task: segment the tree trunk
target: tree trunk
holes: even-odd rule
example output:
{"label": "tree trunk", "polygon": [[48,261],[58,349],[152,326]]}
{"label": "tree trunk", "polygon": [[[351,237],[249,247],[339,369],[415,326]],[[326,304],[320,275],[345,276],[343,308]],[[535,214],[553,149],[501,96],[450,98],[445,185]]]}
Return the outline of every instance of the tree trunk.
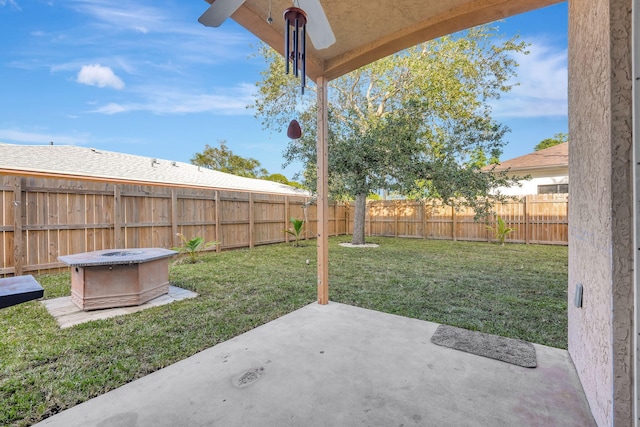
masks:
{"label": "tree trunk", "polygon": [[365,230],[366,208],[366,194],[357,194],[355,201],[354,224],[352,240],[352,244],[357,245],[363,245],[365,242]]}

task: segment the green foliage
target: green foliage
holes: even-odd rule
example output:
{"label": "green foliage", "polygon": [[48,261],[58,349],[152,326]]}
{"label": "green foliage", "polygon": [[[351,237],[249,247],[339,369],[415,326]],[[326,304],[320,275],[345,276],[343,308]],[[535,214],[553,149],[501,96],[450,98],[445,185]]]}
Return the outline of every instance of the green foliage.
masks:
{"label": "green foliage", "polygon": [[498,216],[495,227],[487,225],[486,228],[493,233],[495,238],[498,240],[501,245],[505,245],[505,240],[508,235],[517,230],[514,228],[507,227],[506,222],[502,218]]}
{"label": "green foliage", "polygon": [[286,185],[288,185],[297,188],[304,188],[304,186],[298,182],[289,180],[287,177],[282,174],[276,173],[272,174],[260,177],[260,179],[276,182]]}
{"label": "green foliage", "polygon": [[294,246],[300,246],[299,240],[302,236],[304,229],[304,220],[300,220],[292,217],[290,221],[293,227],[292,229],[283,230],[283,232],[290,234],[295,237]]}
{"label": "green foliage", "polygon": [[212,241],[205,243],[203,237],[196,237],[188,239],[181,233],[177,233],[177,236],[181,239],[182,245],[171,249],[175,250],[179,252],[187,254],[186,262],[190,263],[194,263],[198,262],[198,257],[200,252],[207,248],[217,245],[220,242]]}
{"label": "green foliage", "polygon": [[[509,177],[505,172],[485,173],[480,169],[487,164],[495,163],[505,143],[503,137],[509,129],[492,119],[489,101],[510,90],[517,65],[512,54],[526,51],[526,44],[516,38],[501,40],[495,28],[480,26],[457,35],[442,37],[381,59],[330,82],[328,113],[329,121],[329,186],[331,197],[335,199],[346,194],[350,199],[384,189],[417,198],[438,198],[451,205],[461,204],[473,207],[480,215],[486,215],[500,195],[493,192],[496,188],[515,184],[519,177]],[[284,59],[269,47],[262,47],[260,53],[266,61],[254,108],[264,127],[281,132],[293,117],[300,122],[304,134],[300,139],[290,141],[285,153],[286,165],[298,160],[306,166],[303,175],[296,178],[303,180],[305,186],[313,190],[316,185],[316,131],[317,123],[315,87],[310,86],[303,97],[299,95],[298,80],[283,73]],[[356,208],[356,216],[365,214]]]}
{"label": "green foliage", "polygon": [[555,146],[568,141],[568,135],[565,133],[556,133],[553,138],[547,138],[543,140],[534,147],[534,151],[537,151]]}
{"label": "green foliage", "polygon": [[265,168],[260,168],[260,162],[253,158],[244,158],[234,154],[227,146],[227,142],[223,140],[219,142],[220,147],[212,147],[207,144],[202,153],[196,153],[190,160],[192,164],[227,173],[233,174],[239,176],[253,178],[258,178],[269,174]]}

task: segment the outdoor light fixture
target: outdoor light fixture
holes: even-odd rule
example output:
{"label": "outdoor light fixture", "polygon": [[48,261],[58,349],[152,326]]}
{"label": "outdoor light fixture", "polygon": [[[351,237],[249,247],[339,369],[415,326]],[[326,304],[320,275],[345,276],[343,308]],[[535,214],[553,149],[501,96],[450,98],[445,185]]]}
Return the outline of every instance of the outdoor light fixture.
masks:
{"label": "outdoor light fixture", "polygon": [[301,91],[303,95],[306,81],[306,68],[305,64],[306,54],[306,33],[307,15],[303,10],[297,7],[290,7],[284,11],[283,17],[285,21],[285,47],[284,51],[286,64],[285,69],[286,74],[289,74],[290,68],[290,61],[292,64],[294,77],[298,77],[301,72]]}

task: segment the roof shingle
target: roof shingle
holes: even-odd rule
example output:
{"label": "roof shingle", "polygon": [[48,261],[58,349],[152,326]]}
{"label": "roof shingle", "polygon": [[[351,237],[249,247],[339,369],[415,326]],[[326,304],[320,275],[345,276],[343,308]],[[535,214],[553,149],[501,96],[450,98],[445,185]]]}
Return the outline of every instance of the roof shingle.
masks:
{"label": "roof shingle", "polygon": [[[504,161],[497,165],[494,170],[499,171],[510,169],[512,171],[550,168],[563,167],[568,167],[568,141],[545,149]],[[491,165],[482,169],[491,169]]]}
{"label": "roof shingle", "polygon": [[298,195],[308,195],[308,193],[290,186],[270,181],[242,177],[197,166],[187,163],[165,160],[76,146],[50,145],[20,145],[0,143],[0,170],[20,171],[36,173],[71,175],[81,177],[122,180],[141,182],[196,186],[235,190]]}

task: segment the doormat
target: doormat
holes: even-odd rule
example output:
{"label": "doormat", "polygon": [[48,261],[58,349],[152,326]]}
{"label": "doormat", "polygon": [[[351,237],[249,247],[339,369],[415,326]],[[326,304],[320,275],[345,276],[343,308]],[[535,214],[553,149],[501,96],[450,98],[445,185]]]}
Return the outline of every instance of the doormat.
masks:
{"label": "doormat", "polygon": [[535,368],[537,365],[536,352],[534,347],[531,343],[521,340],[503,337],[454,327],[445,325],[440,325],[432,337],[431,342],[438,345],[501,361],[528,368]]}

